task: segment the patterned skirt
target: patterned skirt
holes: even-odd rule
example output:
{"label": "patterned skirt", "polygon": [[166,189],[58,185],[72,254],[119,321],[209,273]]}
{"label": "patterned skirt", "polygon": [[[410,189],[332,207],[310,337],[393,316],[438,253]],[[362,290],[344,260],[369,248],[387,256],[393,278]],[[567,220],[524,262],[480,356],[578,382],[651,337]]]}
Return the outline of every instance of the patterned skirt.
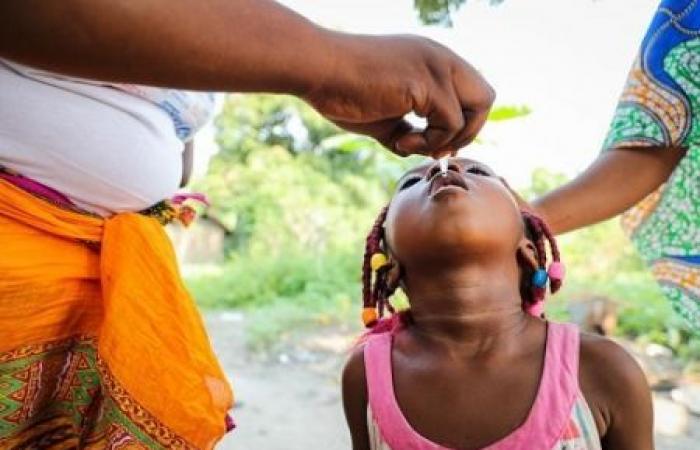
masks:
{"label": "patterned skirt", "polygon": [[26,449],[111,448],[212,448],[227,430],[227,412],[233,403],[230,387],[212,351],[200,317],[179,276],[172,248],[158,220],[139,214],[119,214],[107,220],[72,211],[42,200],[0,177],[0,448]]}
{"label": "patterned skirt", "polygon": [[650,267],[663,292],[670,300],[674,308],[689,324],[692,330],[700,333],[700,2],[696,0],[664,0],[655,14],[632,69],[614,117],[604,149],[629,148],[685,148],[687,152],[666,183],[625,214],[622,219],[623,226]]}

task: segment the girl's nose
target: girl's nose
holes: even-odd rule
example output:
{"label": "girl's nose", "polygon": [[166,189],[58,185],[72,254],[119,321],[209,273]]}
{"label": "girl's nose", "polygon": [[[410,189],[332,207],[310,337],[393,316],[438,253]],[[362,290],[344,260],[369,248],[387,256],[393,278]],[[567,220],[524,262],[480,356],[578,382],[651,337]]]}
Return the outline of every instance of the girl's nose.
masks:
{"label": "girl's nose", "polygon": [[[440,172],[440,163],[437,159],[429,168],[426,173],[425,178],[428,180],[432,179],[436,174]],[[447,169],[449,171],[453,171],[458,173],[462,173],[462,167],[454,161],[448,158],[448,162]]]}

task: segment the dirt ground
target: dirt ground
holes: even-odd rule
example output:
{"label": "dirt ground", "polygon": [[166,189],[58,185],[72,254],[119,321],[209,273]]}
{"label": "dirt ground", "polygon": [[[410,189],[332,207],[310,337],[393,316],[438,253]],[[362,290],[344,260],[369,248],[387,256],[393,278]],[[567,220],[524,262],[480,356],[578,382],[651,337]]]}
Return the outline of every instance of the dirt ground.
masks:
{"label": "dirt ground", "polygon": [[[208,313],[206,320],[215,347],[227,374],[233,381],[238,403],[233,412],[238,428],[224,439],[218,449],[229,450],[349,450],[350,442],[343,416],[340,393],[340,373],[347,348],[353,337],[351,332],[326,329],[301,334],[271,354],[260,354],[247,351],[245,345],[244,316],[237,312]],[[700,417],[691,417],[689,434],[684,436],[656,436],[657,450],[700,450]]]}

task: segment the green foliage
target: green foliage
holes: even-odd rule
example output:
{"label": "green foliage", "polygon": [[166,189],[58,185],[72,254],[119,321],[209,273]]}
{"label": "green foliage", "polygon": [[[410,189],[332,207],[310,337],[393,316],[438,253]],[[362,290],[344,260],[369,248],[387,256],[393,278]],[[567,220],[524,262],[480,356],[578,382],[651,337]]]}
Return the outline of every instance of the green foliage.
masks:
{"label": "green foliage", "polygon": [[190,280],[190,286],[197,294],[198,303],[206,307],[241,308],[251,306],[260,306],[281,301],[285,301],[291,304],[307,303],[321,303],[329,301],[342,301],[359,298],[359,267],[361,259],[360,250],[317,253],[309,252],[299,249],[289,250],[283,255],[240,253],[234,252],[221,273],[205,274]]}
{"label": "green foliage", "polygon": [[295,330],[314,325],[326,325],[330,323],[352,323],[355,318],[359,324],[358,305],[360,294],[360,278],[361,248],[346,252],[340,251],[317,253],[293,251],[280,256],[259,254],[255,255],[234,253],[234,257],[219,272],[190,277],[187,282],[201,306],[209,308],[233,308],[246,310],[249,317],[246,336],[249,345],[256,349],[272,347],[276,342]]}
{"label": "green foliage", "polygon": [[223,221],[232,231],[228,244],[228,260],[219,273],[190,277],[190,286],[201,305],[209,307],[252,308],[249,334],[254,343],[266,343],[286,328],[317,322],[322,317],[336,317],[331,311],[358,307],[360,295],[360,267],[365,235],[382,206],[388,202],[396,180],[416,160],[396,158],[370,139],[346,133],[328,122],[303,103],[291,97],[253,95],[231,96],[217,122],[220,152],[211,162],[209,174],[196,188],[208,193],[215,205],[208,213]]}
{"label": "green foliage", "polygon": [[360,245],[361,231],[369,226],[374,215],[389,197],[394,181],[410,162],[393,156],[382,150],[374,141],[345,133],[321,118],[317,113],[298,100],[288,97],[260,96],[237,96],[230,99],[218,121],[220,152],[211,163],[210,173],[200,187],[210,195],[215,206],[210,212],[233,229],[230,249],[234,259],[246,254],[265,254],[272,257],[280,257],[291,250],[321,253]]}
{"label": "green foliage", "polygon": [[[414,0],[414,7],[417,11],[421,22],[426,25],[439,25],[449,27],[453,26],[452,19],[452,14],[456,12],[467,0]],[[504,0],[489,0],[489,4],[496,5],[502,3]]]}
{"label": "green foliage", "polygon": [[511,120],[527,116],[531,113],[531,109],[525,105],[516,106],[508,105],[503,106],[497,106],[493,108],[489,113],[488,118],[489,121],[500,121]]}
{"label": "green foliage", "polygon": [[564,184],[568,180],[567,176],[561,173],[552,172],[544,168],[535,168],[531,175],[531,183],[529,187],[521,191],[520,193],[525,200],[531,201],[556,188]]}

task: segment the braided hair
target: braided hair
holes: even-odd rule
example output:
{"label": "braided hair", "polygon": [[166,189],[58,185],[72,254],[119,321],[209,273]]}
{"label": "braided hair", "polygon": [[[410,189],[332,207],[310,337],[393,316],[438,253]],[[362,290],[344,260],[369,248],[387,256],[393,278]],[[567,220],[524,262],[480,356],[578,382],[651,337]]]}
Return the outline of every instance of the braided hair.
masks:
{"label": "braided hair", "polygon": [[[362,270],[363,321],[366,327],[373,329],[380,323],[385,311],[394,314],[395,310],[390,301],[390,297],[394,294],[399,285],[399,277],[390,277],[390,271],[399,269],[387,257],[387,247],[385,239],[384,226],[389,206],[382,209],[366,239]],[[522,210],[521,214],[524,222],[526,236],[533,242],[536,248],[536,257],[539,270],[547,271],[551,293],[555,293],[561,288],[564,272],[557,243],[547,224],[535,214]],[[523,303],[523,309],[534,315],[544,317],[541,309],[546,293],[545,286],[536,286],[533,280],[534,270],[525,264],[521,264],[522,270],[520,284],[520,292]],[[545,241],[549,244],[553,262],[547,269],[547,255]]]}
{"label": "braided hair", "polygon": [[[563,280],[563,266],[561,262],[559,249],[556,240],[550,230],[545,221],[538,216],[528,211],[520,211],[525,224],[525,231],[526,235],[534,244],[536,248],[536,256],[539,270],[546,270],[548,273],[550,291],[553,295],[561,288]],[[524,309],[531,311],[531,306],[537,306],[541,309],[546,293],[546,288],[537,286],[532,281],[533,271],[528,267],[524,271],[521,281],[520,291]],[[545,240],[549,243],[550,251],[552,255],[552,263],[547,271],[547,254],[545,246]],[[535,315],[540,316],[544,316],[539,310]]]}
{"label": "braided hair", "polygon": [[389,299],[394,293],[398,286],[398,279],[390,284],[389,275],[392,267],[388,260],[377,262],[377,255],[386,255],[386,249],[384,231],[384,224],[388,210],[388,205],[382,209],[366,239],[362,270],[363,321],[367,327],[373,327],[383,315],[386,309],[393,314],[395,310]]}

